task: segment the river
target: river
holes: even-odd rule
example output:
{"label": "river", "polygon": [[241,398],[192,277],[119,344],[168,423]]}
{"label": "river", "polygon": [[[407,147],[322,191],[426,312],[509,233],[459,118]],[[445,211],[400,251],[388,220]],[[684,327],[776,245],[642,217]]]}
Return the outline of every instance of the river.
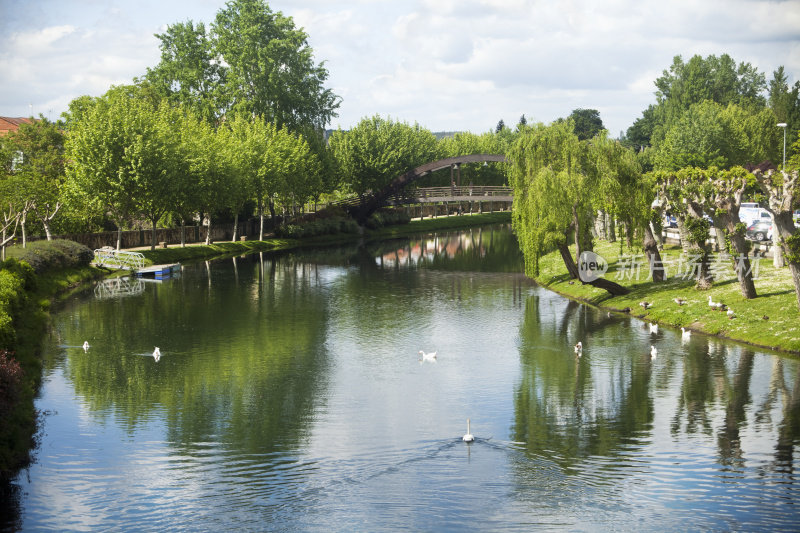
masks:
{"label": "river", "polygon": [[[184,265],[180,275],[163,281],[108,281],[77,294],[55,310],[45,349],[45,371],[37,407],[42,413],[42,430],[35,461],[15,482],[4,527],[29,531],[164,530],[377,531],[536,530],[575,531],[798,530],[800,502],[797,455],[800,438],[800,365],[796,359],[696,334],[687,339],[667,327],[652,335],[644,322],[581,305],[538,287],[522,276],[520,252],[508,227],[488,227],[373,244],[244,256]],[[469,420],[475,443],[461,442]],[[422,360],[419,351],[437,352],[434,361]],[[572,348],[579,339],[585,347],[580,358]]]}

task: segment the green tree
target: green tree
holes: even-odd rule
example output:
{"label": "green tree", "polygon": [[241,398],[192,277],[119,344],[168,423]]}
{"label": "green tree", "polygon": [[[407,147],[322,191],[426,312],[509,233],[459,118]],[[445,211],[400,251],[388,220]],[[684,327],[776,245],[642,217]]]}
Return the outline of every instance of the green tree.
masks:
{"label": "green tree", "polygon": [[64,179],[64,135],[57,125],[40,115],[39,119],[21,125],[18,131],[9,134],[3,141],[5,158],[4,165],[14,176],[19,200],[33,212],[42,225],[48,240],[52,239],[51,223],[62,207],[61,189]]}
{"label": "green tree", "polygon": [[592,138],[600,132],[605,129],[601,118],[598,111],[594,109],[583,109],[579,108],[572,111],[568,118],[573,120],[574,126],[574,132],[578,137],[579,140],[587,140]]}
{"label": "green tree", "polygon": [[669,69],[663,71],[661,76],[655,80],[656,92],[656,104],[649,107],[643,114],[628,130],[626,137],[628,141],[638,146],[657,146],[667,132],[691,106],[709,100],[725,106],[732,103],[747,109],[764,107],[766,103],[762,94],[766,88],[765,76],[749,63],[736,63],[730,56],[724,54],[718,57],[714,55],[703,58],[697,54],[685,63],[681,56],[675,56]]}
{"label": "green tree", "polygon": [[315,64],[307,34],[301,29],[296,28],[292,18],[271,10],[263,0],[229,0],[224,8],[219,11],[212,26],[215,52],[227,65],[225,76],[225,90],[231,106],[237,111],[260,117],[281,127],[286,126],[293,131],[305,125],[321,130],[334,116],[341,100],[331,90],[323,87],[329,73],[323,64]]}
{"label": "green tree", "polygon": [[215,54],[214,43],[203,22],[196,24],[189,20],[168,26],[165,33],[155,35],[160,41],[161,59],[158,65],[152,69],[148,68],[145,78],[159,94],[164,95],[168,101],[175,105],[191,108],[202,118],[214,124],[227,109],[227,100],[223,91],[226,70]]}
{"label": "green tree", "polygon": [[380,190],[396,177],[420,165],[434,160],[437,154],[437,146],[435,136],[429,131],[420,127],[381,118],[377,116],[362,119],[352,130],[345,132],[340,130],[333,133],[329,141],[329,147],[337,162],[342,178],[343,186],[363,199],[368,192]]}
{"label": "green tree", "polygon": [[[580,141],[574,131],[574,125],[570,119],[547,126],[540,124],[523,131],[511,149],[509,157],[511,164],[511,183],[514,190],[513,223],[525,257],[525,268],[528,275],[534,277],[538,275],[538,261],[543,254],[554,249],[559,250],[568,272],[572,278],[579,278],[577,265],[569,249],[569,235],[573,236],[577,258],[584,251],[592,250],[592,239],[591,230],[594,207],[591,200],[598,185],[598,173],[590,170],[591,163],[586,144]],[[601,278],[591,283],[614,294],[625,294],[627,290],[615,283]]]}
{"label": "green tree", "polygon": [[[769,82],[769,88],[768,103],[775,116],[777,123],[787,123],[786,137],[790,141],[797,138],[800,131],[800,81],[797,81],[790,87],[787,75],[782,65],[773,73],[773,77]],[[793,145],[787,145],[787,159],[799,153],[797,148]]]}
{"label": "green tree", "polygon": [[81,114],[72,124],[66,147],[68,161],[67,185],[72,201],[84,203],[111,216],[118,228],[117,248],[121,245],[121,230],[126,219],[136,213],[148,218],[152,224],[152,246],[155,247],[155,224],[171,206],[175,195],[180,190],[177,177],[181,175],[183,162],[177,147],[174,124],[179,123],[174,110],[165,103],[159,104],[147,93],[134,86],[114,87]]}
{"label": "green tree", "polygon": [[723,105],[707,100],[698,104],[693,104],[666,132],[663,139],[654,150],[653,160],[655,168],[663,170],[676,170],[686,167],[710,168],[715,167],[727,169],[737,165],[755,164],[778,156],[780,129],[775,127],[775,117],[771,110],[764,108],[744,108],[735,104]]}

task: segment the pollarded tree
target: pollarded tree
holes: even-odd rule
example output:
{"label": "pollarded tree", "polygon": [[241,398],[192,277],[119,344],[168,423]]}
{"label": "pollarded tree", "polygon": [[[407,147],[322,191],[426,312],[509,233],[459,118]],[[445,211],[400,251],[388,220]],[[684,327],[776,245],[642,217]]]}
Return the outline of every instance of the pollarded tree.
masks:
{"label": "pollarded tree", "polygon": [[[509,155],[511,166],[511,183],[514,190],[513,225],[525,257],[526,273],[534,278],[538,273],[538,261],[542,255],[554,249],[559,250],[568,272],[572,278],[579,278],[578,268],[569,248],[569,234],[573,237],[577,258],[584,251],[589,251],[592,247],[591,225],[593,210],[591,199],[597,184],[597,173],[589,170],[591,163],[587,153],[586,145],[581,143],[573,132],[574,126],[570,120],[546,126],[541,124],[525,129],[514,144]],[[616,283],[600,278],[590,283],[613,294],[623,294],[628,291]]]}
{"label": "pollarded tree", "polygon": [[351,131],[336,131],[330,136],[329,147],[337,162],[342,178],[342,185],[351,192],[356,193],[363,201],[367,193],[381,190],[390,183],[392,179],[418,166],[435,160],[437,153],[437,145],[435,137],[431,132],[417,125],[412,126],[406,123],[395,122],[390,119],[383,119],[377,116],[362,119]]}
{"label": "pollarded tree", "polygon": [[779,241],[789,265],[799,306],[800,308],[800,233],[795,227],[793,221],[793,208],[800,196],[800,179],[796,170],[791,173],[770,171],[766,173],[756,170],[753,174],[769,200],[766,208],[773,216],[774,225],[779,236]]}
{"label": "pollarded tree", "polygon": [[712,186],[711,201],[715,209],[715,219],[721,222],[715,224],[715,229],[726,233],[726,241],[730,243],[734,263],[734,267],[743,297],[747,299],[751,299],[757,296],[749,257],[750,243],[745,238],[746,226],[740,221],[739,212],[745,191],[752,186],[747,171],[741,167],[736,167],[727,171],[719,171],[710,168],[707,174],[707,178]]}

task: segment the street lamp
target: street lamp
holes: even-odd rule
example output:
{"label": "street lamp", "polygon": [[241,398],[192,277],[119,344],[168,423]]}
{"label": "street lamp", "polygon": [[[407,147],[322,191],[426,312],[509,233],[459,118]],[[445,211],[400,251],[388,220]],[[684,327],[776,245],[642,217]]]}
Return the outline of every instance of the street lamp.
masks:
{"label": "street lamp", "polygon": [[787,123],[778,123],[777,126],[783,128],[784,135],[783,152],[783,171],[785,171],[785,167],[786,161],[785,162],[786,148],[786,133]]}

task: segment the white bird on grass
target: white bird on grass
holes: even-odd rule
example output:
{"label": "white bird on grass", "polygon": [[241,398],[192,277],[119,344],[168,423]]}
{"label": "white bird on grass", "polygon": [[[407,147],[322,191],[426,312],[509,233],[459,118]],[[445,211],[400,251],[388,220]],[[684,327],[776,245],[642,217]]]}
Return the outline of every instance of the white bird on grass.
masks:
{"label": "white bird on grass", "polygon": [[84,352],[88,352],[90,346],[88,342],[89,341],[84,341],[83,345],[82,345]]}
{"label": "white bird on grass", "polygon": [[727,315],[729,319],[732,319],[736,317],[735,313],[730,309],[729,308],[726,312]]}
{"label": "white bird on grass", "polygon": [[711,296],[709,294],[709,300],[708,298],[709,306],[716,310],[720,310],[725,308],[726,307],[724,303],[719,302],[715,302],[713,301]]}
{"label": "white bird on grass", "polygon": [[436,361],[437,353],[436,351],[428,353],[423,352],[425,351],[420,350],[419,353],[420,354],[423,361],[430,361],[434,362]]}
{"label": "white bird on grass", "polygon": [[463,441],[469,443],[474,441],[475,437],[471,434],[470,425],[470,420],[468,417],[467,421],[468,427],[467,432],[462,438]]}

